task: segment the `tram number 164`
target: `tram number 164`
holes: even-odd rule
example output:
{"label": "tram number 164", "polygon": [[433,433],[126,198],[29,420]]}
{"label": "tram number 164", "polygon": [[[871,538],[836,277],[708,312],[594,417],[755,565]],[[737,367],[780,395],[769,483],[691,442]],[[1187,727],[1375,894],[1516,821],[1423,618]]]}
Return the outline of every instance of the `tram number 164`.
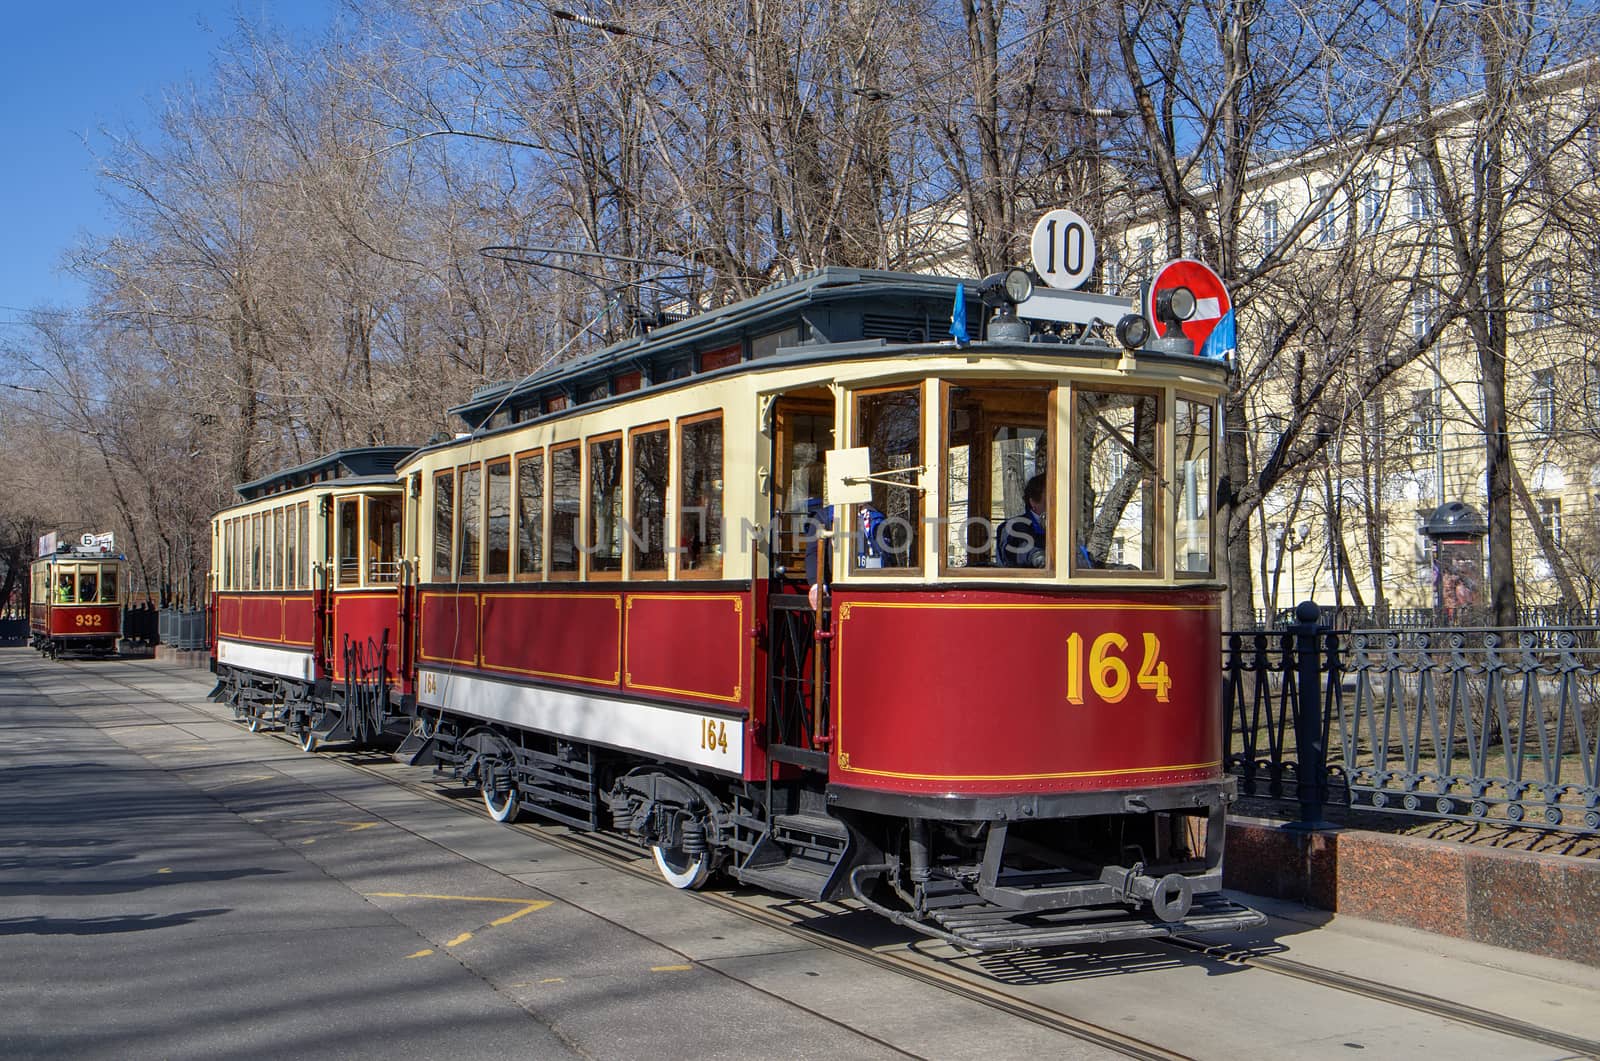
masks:
{"label": "tram number 164", "polygon": [[1149,632],[1143,634],[1143,654],[1136,675],[1131,669],[1125,654],[1129,647],[1129,640],[1119,633],[1109,632],[1096,637],[1089,648],[1086,662],[1083,636],[1075,631],[1067,637],[1067,702],[1076,705],[1083,705],[1085,676],[1094,694],[1105,703],[1120,703],[1134,686],[1153,692],[1158,702],[1169,703],[1171,682],[1166,663],[1160,659],[1161,645],[1157,635]]}

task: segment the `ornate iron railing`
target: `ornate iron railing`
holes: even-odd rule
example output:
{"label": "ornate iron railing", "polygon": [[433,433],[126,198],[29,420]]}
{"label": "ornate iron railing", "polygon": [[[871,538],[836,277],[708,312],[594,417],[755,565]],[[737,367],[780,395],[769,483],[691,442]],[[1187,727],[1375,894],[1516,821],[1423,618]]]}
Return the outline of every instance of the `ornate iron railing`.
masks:
{"label": "ornate iron railing", "polygon": [[1320,626],[1313,608],[1287,630],[1226,635],[1223,679],[1227,768],[1238,777],[1241,793],[1269,800],[1297,800],[1302,820],[1318,820],[1327,800],[1366,810],[1580,833],[1600,833],[1600,625],[1563,628],[1335,631]]}

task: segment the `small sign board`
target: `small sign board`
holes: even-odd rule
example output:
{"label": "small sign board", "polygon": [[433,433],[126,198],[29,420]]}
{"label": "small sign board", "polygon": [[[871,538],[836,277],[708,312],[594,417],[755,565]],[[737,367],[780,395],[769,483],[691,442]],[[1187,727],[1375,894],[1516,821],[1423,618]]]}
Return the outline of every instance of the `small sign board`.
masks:
{"label": "small sign board", "polygon": [[1093,274],[1096,259],[1096,244],[1094,235],[1087,222],[1073,211],[1066,209],[1055,209],[1044,214],[1036,224],[1032,235],[1031,246],[1034,271],[1048,287],[1063,290],[1076,290]]}
{"label": "small sign board", "polygon": [[43,557],[53,555],[57,550],[57,545],[58,537],[57,532],[53,531],[38,538],[38,556]]}
{"label": "small sign board", "polygon": [[81,547],[88,550],[97,550],[101,552],[108,553],[114,550],[115,544],[114,532],[105,532],[100,534],[86,533],[80,539]]}

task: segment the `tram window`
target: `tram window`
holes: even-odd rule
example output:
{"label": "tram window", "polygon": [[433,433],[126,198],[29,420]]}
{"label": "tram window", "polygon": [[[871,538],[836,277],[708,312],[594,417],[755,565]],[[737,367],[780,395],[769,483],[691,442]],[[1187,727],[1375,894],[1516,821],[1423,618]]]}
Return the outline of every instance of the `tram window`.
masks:
{"label": "tram window", "polygon": [[338,501],[337,508],[336,549],[337,581],[340,586],[353,586],[360,583],[360,498],[345,498]]}
{"label": "tram window", "polygon": [[457,576],[459,581],[475,581],[480,577],[481,531],[481,484],[482,470],[480,465],[473,464],[460,469],[460,502],[459,519],[460,527]]}
{"label": "tram window", "polygon": [[369,584],[393,584],[399,581],[399,568],[401,513],[401,499],[394,495],[367,498],[367,571]]}
{"label": "tram window", "polygon": [[264,589],[277,590],[278,564],[278,551],[279,547],[275,521],[275,511],[269,510],[263,514],[264,552]]}
{"label": "tram window", "polygon": [[663,573],[666,567],[666,514],[669,491],[669,432],[664,427],[634,431],[632,438],[632,471],[631,516],[627,529],[631,550],[630,562],[632,573]]}
{"label": "tram window", "polygon": [[553,575],[573,577],[578,570],[579,523],[582,489],[580,454],[577,443],[551,451],[550,490],[551,500],[550,525],[550,569]]}
{"label": "tram window", "polygon": [[542,450],[518,456],[516,485],[518,538],[517,551],[517,572],[519,578],[536,579],[542,574],[543,558],[544,463]]}
{"label": "tram window", "polygon": [[617,572],[621,569],[623,531],[621,477],[622,447],[620,437],[591,440],[588,447],[589,471],[589,507],[588,548],[590,573]]}
{"label": "tram window", "polygon": [[273,559],[274,581],[274,589],[281,591],[286,587],[288,581],[285,565],[286,542],[285,537],[285,509],[279,508],[273,511],[274,532]]}
{"label": "tram window", "polygon": [[1211,544],[1212,536],[1211,487],[1212,475],[1212,406],[1179,398],[1176,404],[1175,436],[1178,498],[1176,571],[1180,574],[1210,575],[1212,568]]}
{"label": "tram window", "polygon": [[233,520],[225,520],[220,523],[220,555],[222,576],[220,588],[225,591],[233,589],[233,567],[234,558],[232,533],[233,529]]}
{"label": "tram window", "polygon": [[[946,571],[1003,567],[1021,573],[1042,574],[1050,568],[1050,537],[1055,491],[1051,490],[1046,426],[1050,418],[1050,386],[977,385],[948,388],[944,453],[944,562]],[[1036,500],[1030,503],[1027,488],[1038,476]]]}
{"label": "tram window", "polygon": [[286,589],[295,590],[299,588],[299,548],[298,525],[299,505],[290,505],[286,512],[285,536],[286,558]]}
{"label": "tram window", "polygon": [[118,571],[116,567],[111,565],[103,565],[101,569],[100,586],[100,600],[104,603],[115,603],[118,599]]}
{"label": "tram window", "polygon": [[79,568],[77,592],[77,602],[88,604],[97,602],[99,595],[98,568],[92,565]]}
{"label": "tram window", "polygon": [[261,515],[257,513],[249,517],[248,535],[250,554],[250,588],[254,591],[262,589],[262,552]]}
{"label": "tram window", "polygon": [[723,566],[723,425],[721,413],[717,413],[680,424],[680,487],[678,516],[676,526],[679,545],[678,572],[699,577],[721,577]]}
{"label": "tram window", "polygon": [[233,571],[229,587],[236,592],[243,589],[244,577],[245,555],[243,540],[243,519],[235,518],[231,523],[231,554],[233,561]]}
{"label": "tram window", "polygon": [[791,327],[751,338],[751,359],[759,359],[775,355],[781,348],[793,347],[798,344],[800,336],[799,328]]}
{"label": "tram window", "polygon": [[1083,390],[1076,390],[1073,471],[1077,509],[1074,515],[1074,570],[1078,572],[1108,569],[1156,572],[1159,531],[1156,485],[1159,479],[1157,432],[1160,414],[1158,397],[1150,394]]}
{"label": "tram window", "polygon": [[504,580],[509,576],[510,562],[511,503],[511,461],[507,459],[487,463],[485,543],[485,578],[491,580]]}
{"label": "tram window", "polygon": [[433,518],[434,545],[432,567],[432,577],[435,582],[450,581],[452,571],[454,504],[454,471],[436,473],[434,480],[434,495]]}
{"label": "tram window", "polygon": [[300,513],[299,526],[299,544],[300,566],[299,584],[304,589],[311,589],[311,560],[309,544],[311,519],[309,502],[302,502],[299,506]]}
{"label": "tram window", "polygon": [[68,570],[62,570],[57,574],[56,603],[76,603],[76,583],[75,574]]}
{"label": "tram window", "polygon": [[[921,492],[880,481],[872,483],[870,505],[854,505],[849,549],[853,570],[904,569],[921,565]],[[913,485],[917,479],[912,473],[894,474],[923,464],[921,438],[921,387],[911,387],[859,395],[857,400],[856,445],[869,448],[870,474]]]}

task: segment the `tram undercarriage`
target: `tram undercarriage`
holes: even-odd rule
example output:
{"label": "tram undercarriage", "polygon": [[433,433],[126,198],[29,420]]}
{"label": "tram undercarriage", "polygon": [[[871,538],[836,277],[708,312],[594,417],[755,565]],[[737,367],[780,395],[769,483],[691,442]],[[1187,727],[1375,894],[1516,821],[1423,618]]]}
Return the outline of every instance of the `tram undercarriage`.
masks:
{"label": "tram undercarriage", "polygon": [[1062,946],[1258,925],[1264,917],[1221,896],[1221,853],[1225,794],[1218,785],[1198,785],[1034,799],[905,799],[822,785],[817,780],[742,782],[700,771],[653,763],[615,751],[445,713],[407,738],[396,757],[479,789],[490,817],[505,823],[524,810],[581,830],[610,829],[651,850],[661,875],[676,888],[699,889],[720,872],[743,885],[809,900],[853,899],[894,922],[959,946],[982,951]]}

